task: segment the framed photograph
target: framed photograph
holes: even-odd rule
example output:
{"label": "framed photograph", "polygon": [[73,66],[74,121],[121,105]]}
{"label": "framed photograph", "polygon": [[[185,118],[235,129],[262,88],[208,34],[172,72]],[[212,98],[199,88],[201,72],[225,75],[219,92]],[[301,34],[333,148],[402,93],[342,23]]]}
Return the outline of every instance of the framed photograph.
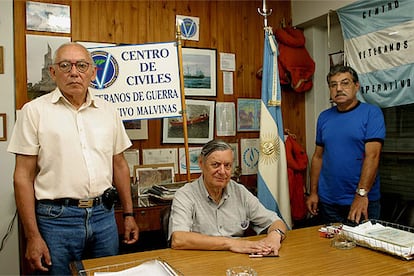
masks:
{"label": "framed photograph", "polygon": [[239,97],[237,107],[237,118],[238,116],[237,125],[237,131],[260,131],[260,119],[261,99],[240,99]]}
{"label": "framed photograph", "polygon": [[255,138],[251,139],[241,139],[240,142],[240,146],[241,150],[240,154],[241,162],[242,175],[252,175],[257,174],[259,159],[259,154],[260,142],[258,138]]}
{"label": "framed photograph", "polygon": [[56,84],[50,76],[49,73],[49,67],[52,63],[53,55],[54,53],[60,45],[71,41],[69,37],[39,35],[32,35],[28,34],[26,37],[26,48],[27,58],[26,62],[27,76],[27,91],[28,99],[31,100],[48,93],[52,91],[56,88]]}
{"label": "framed photograph", "polygon": [[335,53],[329,54],[329,56],[330,68],[331,68],[336,65],[344,65],[344,52],[342,51],[340,51]]}
{"label": "framed photograph", "polygon": [[174,164],[156,164],[140,165],[134,166],[134,181],[138,186],[138,195],[141,196],[145,195],[148,191],[153,185],[158,185],[169,184],[174,183]]}
{"label": "framed photograph", "polygon": [[183,69],[184,81],[184,88],[185,96],[216,96],[216,50],[214,49],[182,48]]}
{"label": "framed photograph", "polygon": [[239,167],[239,152],[238,147],[239,147],[238,143],[229,143],[233,150],[234,154],[234,159],[232,169],[232,176],[236,175],[235,174],[235,170]]}
{"label": "framed photograph", "polygon": [[216,130],[217,136],[235,136],[236,134],[235,103],[233,102],[217,102],[216,105]]}
{"label": "framed photograph", "polygon": [[178,152],[177,148],[155,148],[153,149],[142,149],[143,164],[160,164],[173,163],[174,165],[174,170],[175,174],[179,174],[178,167],[178,161],[177,163],[178,157]]}
{"label": "framed photograph", "polygon": [[26,4],[26,24],[27,30],[42,31],[49,32],[70,33],[71,31],[70,10],[70,6],[68,5],[53,4],[28,1]]}
{"label": "framed photograph", "polygon": [[188,166],[190,170],[190,174],[195,173],[201,173],[201,170],[198,164],[198,157],[199,157],[201,153],[202,147],[190,147],[189,150],[189,158],[190,164],[186,164],[186,161],[185,148],[179,148],[179,162],[180,174],[186,174],[187,172],[187,166]]}
{"label": "framed photograph", "polygon": [[133,178],[134,174],[134,166],[138,165],[140,164],[139,159],[139,150],[137,149],[129,149],[125,151],[124,152],[124,156],[127,161],[129,167],[130,173],[130,177]]}
{"label": "framed photograph", "polygon": [[128,135],[131,140],[144,140],[148,139],[148,128],[147,124],[148,124],[147,120],[131,120],[129,121],[123,121],[124,126]]}
{"label": "framed photograph", "polygon": [[6,141],[7,139],[7,120],[6,113],[1,113],[0,116],[0,141]]}
{"label": "framed photograph", "polygon": [[[214,101],[198,100],[191,100],[186,100],[187,120],[187,125],[188,143],[199,144],[203,144],[213,139],[214,127],[214,111],[215,103]],[[163,118],[163,143],[184,143],[184,139],[183,122],[182,117],[178,117],[174,118]]]}

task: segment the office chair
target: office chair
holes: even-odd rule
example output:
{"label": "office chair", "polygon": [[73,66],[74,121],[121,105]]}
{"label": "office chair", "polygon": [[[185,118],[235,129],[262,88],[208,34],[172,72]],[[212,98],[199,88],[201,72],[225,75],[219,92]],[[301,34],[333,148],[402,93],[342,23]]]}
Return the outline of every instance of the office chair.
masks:
{"label": "office chair", "polygon": [[167,206],[163,209],[160,211],[161,229],[162,235],[164,238],[165,243],[166,247],[170,247],[170,242],[168,239],[169,221],[170,216],[171,212],[171,205]]}

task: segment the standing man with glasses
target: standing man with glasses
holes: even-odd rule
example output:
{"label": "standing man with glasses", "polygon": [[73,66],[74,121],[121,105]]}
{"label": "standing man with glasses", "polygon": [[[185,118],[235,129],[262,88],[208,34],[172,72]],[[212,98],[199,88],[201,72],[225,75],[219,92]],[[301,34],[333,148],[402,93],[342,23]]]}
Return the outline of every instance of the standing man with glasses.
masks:
{"label": "standing man with glasses", "polygon": [[[243,185],[231,180],[232,165],[234,158],[233,150],[228,143],[218,140],[212,140],[203,146],[198,162],[202,173],[200,177],[192,183],[188,183],[178,190],[173,198],[169,228],[169,235],[171,239],[171,248],[176,249],[219,250],[229,250],[233,252],[266,255],[278,255],[281,244],[286,236],[287,226],[275,212],[266,209],[253,194],[248,191]],[[257,241],[251,241],[235,238],[243,236],[249,227],[258,233],[267,233],[266,237]]]}
{"label": "standing man with glasses", "polygon": [[131,143],[126,133],[121,120],[114,107],[106,101],[93,97],[88,89],[90,82],[95,79],[97,69],[88,50],[78,43],[65,43],[56,50],[49,73],[58,86],[55,90],[24,105],[18,117],[9,146],[8,151],[16,154],[16,163],[14,177],[15,200],[27,241],[27,246],[25,255],[32,269],[38,272],[53,275],[71,275],[69,265],[71,261],[113,255],[117,254],[119,245],[117,227],[114,215],[113,201],[114,193],[112,188],[114,183],[124,210],[124,243],[135,243],[138,239],[139,230],[133,215],[133,207],[130,189],[129,167],[123,155],[123,151],[130,147]]}
{"label": "standing man with glasses", "polygon": [[360,86],[357,73],[351,67],[339,65],[332,68],[327,76],[327,80],[330,92],[330,98],[336,105],[320,113],[317,123],[315,151],[311,160],[310,179],[310,194],[306,202],[309,212],[313,215],[320,215],[321,223],[353,222],[358,223],[367,219],[380,219],[380,184],[378,170],[381,150],[385,137],[385,126],[383,114],[379,107],[358,101],[357,96]]}

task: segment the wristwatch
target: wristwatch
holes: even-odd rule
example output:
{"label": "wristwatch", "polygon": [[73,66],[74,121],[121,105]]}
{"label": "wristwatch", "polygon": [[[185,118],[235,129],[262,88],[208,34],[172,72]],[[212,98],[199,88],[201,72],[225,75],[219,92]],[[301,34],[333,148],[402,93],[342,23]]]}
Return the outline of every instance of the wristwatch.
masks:
{"label": "wristwatch", "polygon": [[278,233],[281,237],[280,242],[282,242],[286,237],[285,231],[284,233],[281,229],[278,228],[273,230]]}
{"label": "wristwatch", "polygon": [[358,188],[357,187],[356,192],[359,196],[363,197],[367,196],[368,192],[366,189],[362,188]]}

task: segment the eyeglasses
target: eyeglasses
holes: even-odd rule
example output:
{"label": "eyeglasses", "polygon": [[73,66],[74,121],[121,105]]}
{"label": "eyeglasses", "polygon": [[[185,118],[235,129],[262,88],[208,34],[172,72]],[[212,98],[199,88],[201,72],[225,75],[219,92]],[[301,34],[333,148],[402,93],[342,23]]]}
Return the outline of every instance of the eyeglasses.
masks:
{"label": "eyeglasses", "polygon": [[85,61],[78,61],[73,63],[68,61],[62,61],[53,65],[57,65],[61,72],[67,73],[70,72],[74,64],[79,73],[85,73],[88,69],[91,64]]}
{"label": "eyeglasses", "polygon": [[344,79],[339,82],[331,82],[328,84],[329,88],[333,90],[333,89],[337,89],[338,85],[340,84],[340,85],[343,89],[347,89],[351,87],[351,85],[355,82],[349,79]]}

